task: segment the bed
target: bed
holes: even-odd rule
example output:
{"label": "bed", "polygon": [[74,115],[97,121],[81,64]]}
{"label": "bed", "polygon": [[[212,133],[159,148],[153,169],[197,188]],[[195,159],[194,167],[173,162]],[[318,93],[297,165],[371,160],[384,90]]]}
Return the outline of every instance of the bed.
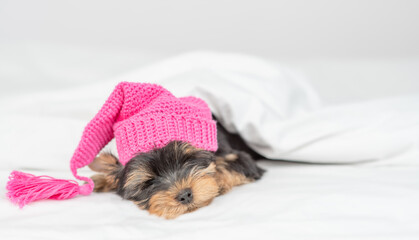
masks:
{"label": "bed", "polygon": [[[364,99],[342,103],[324,102],[322,92],[287,70],[281,71],[281,79],[272,78],[276,73],[269,74],[270,68],[286,69],[275,64],[241,55],[226,55],[215,53],[193,53],[138,68],[123,74],[107,74],[106,81],[99,81],[104,76],[92,74],[92,81],[55,85],[50,82],[29,83],[21,92],[17,84],[1,83],[10,89],[0,99],[2,115],[0,122],[0,143],[2,151],[0,155],[0,181],[4,187],[9,173],[14,169],[66,179],[73,179],[67,165],[85,124],[93,115],[117,82],[145,80],[162,84],[179,95],[192,94],[204,98],[229,130],[243,134],[253,148],[275,160],[262,160],[259,165],[268,171],[260,181],[233,189],[231,193],[219,197],[209,206],[169,221],[151,215],[112,193],[98,193],[65,201],[46,200],[32,203],[21,209],[7,200],[5,187],[0,188],[0,238],[5,239],[184,239],[188,238],[211,239],[217,238],[252,239],[419,239],[419,223],[419,102],[417,93],[368,101]],[[274,110],[274,117],[254,118],[254,114],[245,115],[234,107],[234,100],[215,95],[203,85],[193,85],[199,75],[200,82],[228,81],[244,75],[220,75],[220,66],[214,68],[214,61],[223,66],[223,61],[232,63],[231,68],[241,64],[260,65],[252,70],[262,74],[244,74],[249,78],[275,83],[281,82],[286,88],[280,90],[283,99],[281,103],[261,97],[251,102],[255,106],[244,110],[258,112],[263,104]],[[53,65],[41,64],[49,75],[41,71],[39,76],[64,76],[70,69],[62,69],[58,74]],[[280,134],[267,138],[266,130],[258,130],[261,123],[277,129]],[[14,75],[4,69],[0,72],[4,80]],[[86,177],[94,173],[84,168],[80,173]],[[211,72],[201,66],[213,66]],[[279,125],[268,125],[277,119]],[[279,104],[271,107],[269,100]],[[46,153],[44,145],[52,149]],[[112,142],[107,148],[115,149]],[[227,61],[233,57],[236,61]],[[240,69],[249,69],[241,65]]]}

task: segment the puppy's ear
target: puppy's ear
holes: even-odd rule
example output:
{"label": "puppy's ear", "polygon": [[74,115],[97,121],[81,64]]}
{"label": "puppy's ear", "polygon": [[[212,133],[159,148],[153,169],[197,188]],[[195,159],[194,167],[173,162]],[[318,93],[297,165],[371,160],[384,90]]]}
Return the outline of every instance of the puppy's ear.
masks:
{"label": "puppy's ear", "polygon": [[119,176],[124,167],[122,165],[115,156],[109,153],[102,153],[97,157],[93,161],[88,167],[94,171],[101,173],[95,175],[91,177],[95,184],[94,191],[97,192],[107,192],[116,190],[119,180]]}
{"label": "puppy's ear", "polygon": [[239,151],[233,151],[232,153],[222,156],[216,156],[216,176],[220,189],[220,194],[226,193],[236,186],[252,182],[261,178],[265,170],[264,170],[257,166],[255,162],[250,155],[245,152]]}

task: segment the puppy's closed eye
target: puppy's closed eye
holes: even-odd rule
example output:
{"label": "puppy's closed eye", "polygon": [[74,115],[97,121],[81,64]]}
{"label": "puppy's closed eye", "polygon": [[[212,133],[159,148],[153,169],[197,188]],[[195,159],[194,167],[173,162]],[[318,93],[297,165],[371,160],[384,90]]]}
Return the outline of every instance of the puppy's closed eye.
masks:
{"label": "puppy's closed eye", "polygon": [[130,160],[125,166],[121,165],[116,157],[107,153],[99,155],[90,166],[94,170],[102,173],[92,177],[95,183],[95,191],[115,191],[125,199],[131,200],[142,209],[148,210],[152,214],[171,219],[185,213],[191,212],[209,204],[216,196],[228,192],[232,187],[256,180],[263,173],[249,156],[241,152],[226,154],[216,157],[214,153],[196,148],[185,142],[173,141],[162,148],[139,154]]}

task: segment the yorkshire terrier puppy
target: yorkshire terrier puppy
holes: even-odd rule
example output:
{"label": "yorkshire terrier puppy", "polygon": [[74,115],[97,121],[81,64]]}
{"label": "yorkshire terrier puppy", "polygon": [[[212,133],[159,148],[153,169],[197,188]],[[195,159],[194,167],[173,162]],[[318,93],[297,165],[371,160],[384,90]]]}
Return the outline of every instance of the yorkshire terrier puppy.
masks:
{"label": "yorkshire terrier puppy", "polygon": [[243,140],[237,135],[229,133],[217,122],[217,138],[219,147],[216,153],[196,148],[186,142],[172,141],[162,148],[155,149],[146,153],[140,153],[133,157],[124,167],[115,156],[109,153],[102,153],[88,166],[93,170],[101,173],[92,177],[95,184],[94,192],[103,192],[114,191],[123,198],[132,201],[142,209],[148,210],[152,214],[171,219],[175,218],[182,214],[188,213],[208,205],[216,197],[229,191],[235,186],[252,182],[262,177],[264,170],[258,167],[254,159],[258,159],[262,157],[246,146]]}

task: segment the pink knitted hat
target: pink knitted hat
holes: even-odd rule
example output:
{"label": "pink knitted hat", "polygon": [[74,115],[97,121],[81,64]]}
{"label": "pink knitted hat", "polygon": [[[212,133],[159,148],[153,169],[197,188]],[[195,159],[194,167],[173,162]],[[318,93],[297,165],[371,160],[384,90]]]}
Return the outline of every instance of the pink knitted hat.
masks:
{"label": "pink knitted hat", "polygon": [[88,182],[80,187],[77,182],[72,180],[55,179],[47,176],[37,176],[16,171],[12,172],[7,183],[8,197],[11,201],[17,203],[21,207],[30,202],[42,199],[54,199],[61,200],[71,198],[79,194],[88,195],[93,191],[94,183],[90,178],[77,175],[77,170],[90,164],[102,148],[115,137],[120,162],[124,165],[138,152],[146,152],[156,148],[161,148],[171,141],[176,140],[188,142],[198,148],[210,151],[217,151],[216,123],[212,118],[211,112],[206,103],[201,99],[194,97],[177,98],[164,88],[156,84],[122,82],[118,84],[98,113],[88,124],[85,128],[80,142],[74,153],[70,163],[71,170],[75,178]]}

